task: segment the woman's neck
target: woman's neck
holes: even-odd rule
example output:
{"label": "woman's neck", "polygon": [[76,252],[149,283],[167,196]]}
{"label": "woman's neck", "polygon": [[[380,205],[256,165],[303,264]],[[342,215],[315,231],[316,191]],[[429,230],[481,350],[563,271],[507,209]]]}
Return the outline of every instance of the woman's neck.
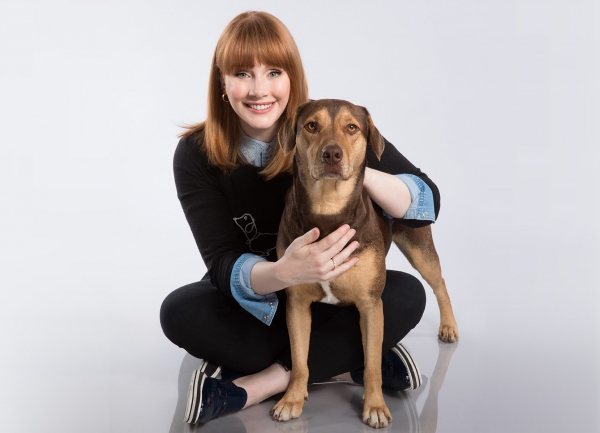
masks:
{"label": "woman's neck", "polygon": [[242,122],[241,129],[243,133],[250,137],[254,139],[265,143],[269,143],[274,140],[277,134],[279,128],[278,127],[279,123],[277,122],[271,127],[267,129],[258,129],[252,128]]}

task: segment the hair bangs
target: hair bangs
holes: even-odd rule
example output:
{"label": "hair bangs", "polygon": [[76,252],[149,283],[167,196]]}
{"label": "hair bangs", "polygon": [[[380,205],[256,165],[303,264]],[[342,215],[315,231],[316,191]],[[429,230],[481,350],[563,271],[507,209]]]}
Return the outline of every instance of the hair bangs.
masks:
{"label": "hair bangs", "polygon": [[292,60],[293,56],[289,48],[289,42],[281,39],[279,29],[271,29],[268,23],[255,21],[245,26],[239,26],[219,52],[216,61],[218,67],[224,75],[231,75],[242,70],[250,69],[257,65],[262,64],[266,66],[280,67],[287,72],[293,70]]}

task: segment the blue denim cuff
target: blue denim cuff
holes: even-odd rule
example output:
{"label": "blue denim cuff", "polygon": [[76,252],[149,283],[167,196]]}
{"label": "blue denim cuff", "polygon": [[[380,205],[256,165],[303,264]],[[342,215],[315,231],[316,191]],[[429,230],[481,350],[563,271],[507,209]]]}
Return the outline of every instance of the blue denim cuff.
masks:
{"label": "blue denim cuff", "polygon": [[[411,204],[403,217],[405,219],[425,220],[435,222],[435,215],[433,195],[429,186],[421,179],[417,176],[409,174],[399,174],[395,175],[406,184],[410,192],[411,198]],[[384,215],[391,219],[394,218],[384,211]]]}
{"label": "blue denim cuff", "polygon": [[271,293],[267,295],[259,295],[255,293],[251,287],[250,280],[250,274],[253,266],[257,263],[263,261],[267,261],[263,257],[248,253],[245,253],[240,256],[234,265],[230,280],[231,289],[233,297],[244,309],[267,325],[270,325],[277,309],[278,303],[278,299],[275,293]]}

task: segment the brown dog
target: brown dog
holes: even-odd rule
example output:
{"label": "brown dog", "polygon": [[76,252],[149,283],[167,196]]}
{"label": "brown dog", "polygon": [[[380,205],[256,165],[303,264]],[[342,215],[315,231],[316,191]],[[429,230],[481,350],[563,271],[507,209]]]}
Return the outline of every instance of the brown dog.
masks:
{"label": "brown dog", "polygon": [[319,227],[321,237],[325,237],[344,223],[357,230],[355,238],[361,245],[352,255],[360,258],[359,263],[334,279],[318,283],[293,286],[286,289],[287,297],[286,314],[291,343],[293,365],[290,385],[284,396],[273,408],[273,418],[284,421],[300,416],[307,394],[308,369],[307,362],[311,323],[311,302],[324,302],[343,306],[353,304],[359,309],[365,362],[363,421],[373,427],[386,427],[391,416],[382,395],[381,365],[383,330],[383,310],[381,296],[385,283],[385,256],[393,239],[412,264],[433,288],[440,306],[442,323],[439,336],[446,341],[455,341],[459,336],[429,227],[412,229],[386,219],[376,213],[367,192],[362,187],[366,164],[366,145],[371,145],[378,159],[384,150],[384,142],[366,109],[340,100],[320,100],[301,105],[294,118],[287,120],[280,130],[279,141],[286,153],[294,151],[294,183],[287,196],[277,240],[277,254],[280,259],[292,241],[314,227]]}

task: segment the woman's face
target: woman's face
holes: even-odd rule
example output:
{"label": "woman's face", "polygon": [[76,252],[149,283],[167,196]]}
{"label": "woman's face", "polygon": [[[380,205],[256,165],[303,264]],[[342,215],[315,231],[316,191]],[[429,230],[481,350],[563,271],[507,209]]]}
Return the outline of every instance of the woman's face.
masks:
{"label": "woman's face", "polygon": [[278,120],[284,111],[288,103],[290,91],[290,82],[289,77],[283,69],[264,65],[255,65],[253,68],[239,71],[233,74],[224,76],[225,90],[231,106],[240,118],[241,127],[244,133],[251,137],[264,142],[270,142],[278,132]]}

